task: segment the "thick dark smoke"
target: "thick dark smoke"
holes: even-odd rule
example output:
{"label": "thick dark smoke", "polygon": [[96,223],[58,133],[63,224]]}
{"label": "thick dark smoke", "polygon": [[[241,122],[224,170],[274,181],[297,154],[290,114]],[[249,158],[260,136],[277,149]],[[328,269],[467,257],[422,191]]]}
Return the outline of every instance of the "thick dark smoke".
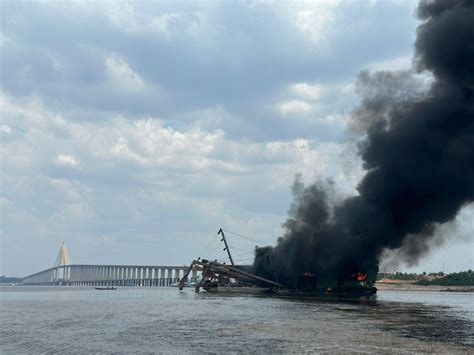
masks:
{"label": "thick dark smoke", "polygon": [[294,201],[284,226],[285,232],[274,247],[257,248],[254,267],[257,274],[291,285],[295,283],[298,276],[307,271],[314,272],[324,271],[343,276],[356,271],[364,271],[378,267],[380,254],[385,250],[402,248],[406,260],[417,260],[434,234],[435,226],[452,220],[463,206],[474,200],[474,1],[421,1],[417,15],[423,21],[417,31],[414,61],[417,72],[431,72],[432,82],[423,93],[409,88],[409,72],[362,73],[359,78],[360,87],[372,88],[364,93],[361,106],[353,113],[358,126],[364,130],[364,137],[358,146],[366,174],[357,187],[358,195],[347,199],[338,204],[333,203],[328,183],[319,183],[306,187],[297,179],[293,187]]}

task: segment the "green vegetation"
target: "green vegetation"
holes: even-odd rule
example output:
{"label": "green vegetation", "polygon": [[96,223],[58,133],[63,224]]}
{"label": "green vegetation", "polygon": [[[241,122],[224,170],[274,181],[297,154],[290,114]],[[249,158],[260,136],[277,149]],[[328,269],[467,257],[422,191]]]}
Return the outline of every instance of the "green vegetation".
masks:
{"label": "green vegetation", "polygon": [[378,280],[384,279],[391,280],[414,281],[415,281],[427,278],[438,278],[446,275],[442,272],[435,273],[431,273],[427,274],[426,272],[421,273],[423,274],[411,273],[396,272],[394,273],[379,273],[378,276]]}
{"label": "green vegetation", "polygon": [[401,272],[389,273],[379,273],[377,280],[394,280],[394,282],[401,282],[412,283],[418,285],[426,285],[449,286],[474,286],[474,272],[471,270],[449,274],[444,274],[443,272],[429,273],[424,272],[420,274],[414,273],[405,273]]}
{"label": "green vegetation", "polygon": [[423,285],[427,285],[450,286],[474,286],[474,272],[471,270],[462,272],[449,274],[445,276],[436,278],[430,280],[425,278],[418,281],[414,284]]}
{"label": "green vegetation", "polygon": [[0,276],[0,284],[5,283],[21,283],[21,280],[23,279],[16,277],[12,277]]}

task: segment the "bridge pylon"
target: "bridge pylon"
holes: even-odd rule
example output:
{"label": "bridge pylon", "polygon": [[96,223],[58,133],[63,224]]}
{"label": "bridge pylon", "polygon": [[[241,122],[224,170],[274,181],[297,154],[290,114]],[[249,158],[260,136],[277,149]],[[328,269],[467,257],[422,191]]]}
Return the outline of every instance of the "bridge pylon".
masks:
{"label": "bridge pylon", "polygon": [[71,264],[71,260],[64,241],[63,241],[61,245],[59,253],[55,262],[54,267],[69,265]]}

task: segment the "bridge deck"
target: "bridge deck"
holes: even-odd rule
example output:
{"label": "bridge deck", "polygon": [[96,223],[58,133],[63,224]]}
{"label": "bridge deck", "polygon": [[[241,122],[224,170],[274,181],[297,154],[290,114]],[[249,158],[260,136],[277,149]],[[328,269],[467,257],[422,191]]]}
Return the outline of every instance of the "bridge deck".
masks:
{"label": "bridge deck", "polygon": [[[190,266],[164,266],[142,265],[95,265],[74,264],[70,265],[56,266],[36,273],[23,278],[23,285],[59,285],[82,286],[105,286],[109,285],[122,286],[170,286],[178,282]],[[193,273],[190,281],[194,283],[197,279],[197,274]]]}

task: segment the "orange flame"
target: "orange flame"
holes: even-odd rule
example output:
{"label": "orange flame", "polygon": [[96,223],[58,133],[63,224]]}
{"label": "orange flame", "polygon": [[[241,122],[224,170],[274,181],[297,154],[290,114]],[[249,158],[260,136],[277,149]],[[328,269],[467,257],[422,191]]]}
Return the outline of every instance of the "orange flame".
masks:
{"label": "orange flame", "polygon": [[367,276],[366,274],[361,272],[357,272],[352,275],[357,281],[363,281],[365,280]]}

